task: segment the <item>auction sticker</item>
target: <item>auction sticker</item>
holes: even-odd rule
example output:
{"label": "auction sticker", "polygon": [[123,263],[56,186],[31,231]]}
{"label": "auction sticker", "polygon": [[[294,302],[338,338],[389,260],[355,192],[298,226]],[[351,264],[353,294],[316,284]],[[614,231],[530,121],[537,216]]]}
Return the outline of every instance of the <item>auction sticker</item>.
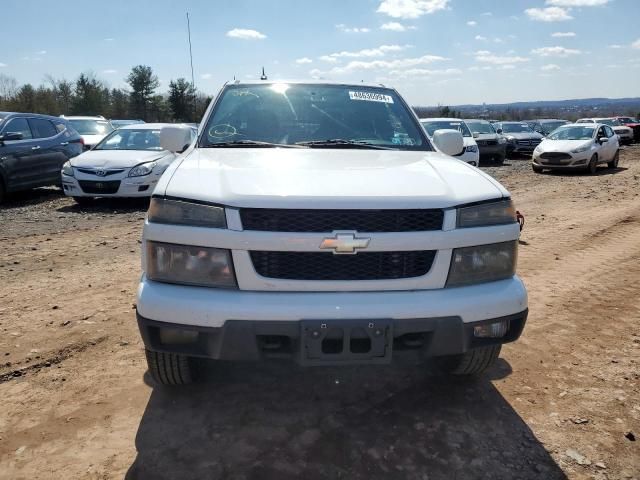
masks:
{"label": "auction sticker", "polygon": [[349,96],[351,100],[369,101],[393,104],[394,102],[391,96],[378,93],[368,92],[353,91],[349,91]]}

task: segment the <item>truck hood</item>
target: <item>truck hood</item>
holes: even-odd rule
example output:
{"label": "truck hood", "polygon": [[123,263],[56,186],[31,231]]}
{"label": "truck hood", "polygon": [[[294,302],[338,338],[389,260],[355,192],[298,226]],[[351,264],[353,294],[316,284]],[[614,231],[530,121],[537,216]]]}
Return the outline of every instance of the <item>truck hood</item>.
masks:
{"label": "truck hood", "polygon": [[180,161],[173,163],[165,173],[156,188],[154,193],[238,207],[269,208],[426,208],[444,208],[477,201],[508,196],[508,192],[491,177],[463,162],[436,152],[416,152],[385,150],[358,150],[336,149],[243,148],[239,149],[194,149]]}
{"label": "truck hood", "polygon": [[508,138],[508,137],[512,137],[518,140],[539,140],[545,137],[537,133],[517,132],[515,133],[503,133],[504,136]]}
{"label": "truck hood", "polygon": [[141,163],[160,159],[170,154],[166,151],[118,150],[90,150],[70,160],[72,167],[89,168],[129,168]]}

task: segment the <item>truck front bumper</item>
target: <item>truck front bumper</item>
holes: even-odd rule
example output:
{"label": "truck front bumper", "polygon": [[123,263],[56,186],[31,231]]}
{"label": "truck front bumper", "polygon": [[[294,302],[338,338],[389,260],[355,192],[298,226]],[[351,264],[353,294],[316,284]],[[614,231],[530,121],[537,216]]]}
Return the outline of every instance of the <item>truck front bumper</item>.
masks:
{"label": "truck front bumper", "polygon": [[[387,363],[395,356],[406,353],[417,353],[424,357],[458,354],[477,347],[506,343],[517,339],[523,330],[528,313],[526,290],[519,278],[464,287],[415,291],[295,293],[291,292],[254,292],[178,286],[149,281],[143,277],[140,284],[137,311],[138,323],[146,349],[223,360],[261,360],[269,358],[288,358],[304,365]],[[488,324],[503,324],[501,335],[496,337],[479,337],[476,327]]]}

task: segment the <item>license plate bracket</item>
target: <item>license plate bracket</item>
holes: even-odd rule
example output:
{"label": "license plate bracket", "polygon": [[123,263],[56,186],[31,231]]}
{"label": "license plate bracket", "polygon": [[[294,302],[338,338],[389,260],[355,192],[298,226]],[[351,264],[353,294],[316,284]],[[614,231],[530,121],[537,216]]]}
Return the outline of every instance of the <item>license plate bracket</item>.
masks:
{"label": "license plate bracket", "polygon": [[371,364],[387,364],[391,362],[393,342],[392,319],[356,319],[352,320],[301,320],[301,355],[300,362],[304,365]]}

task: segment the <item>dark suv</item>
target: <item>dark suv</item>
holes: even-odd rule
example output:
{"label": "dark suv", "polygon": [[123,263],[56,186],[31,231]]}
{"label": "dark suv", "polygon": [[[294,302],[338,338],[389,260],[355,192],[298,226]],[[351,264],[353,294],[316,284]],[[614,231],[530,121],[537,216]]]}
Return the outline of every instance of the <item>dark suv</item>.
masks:
{"label": "dark suv", "polygon": [[61,118],[37,114],[0,112],[0,201],[1,203],[6,193],[42,186],[60,184],[60,169],[65,162],[81,153],[83,149],[82,138],[67,121]]}

